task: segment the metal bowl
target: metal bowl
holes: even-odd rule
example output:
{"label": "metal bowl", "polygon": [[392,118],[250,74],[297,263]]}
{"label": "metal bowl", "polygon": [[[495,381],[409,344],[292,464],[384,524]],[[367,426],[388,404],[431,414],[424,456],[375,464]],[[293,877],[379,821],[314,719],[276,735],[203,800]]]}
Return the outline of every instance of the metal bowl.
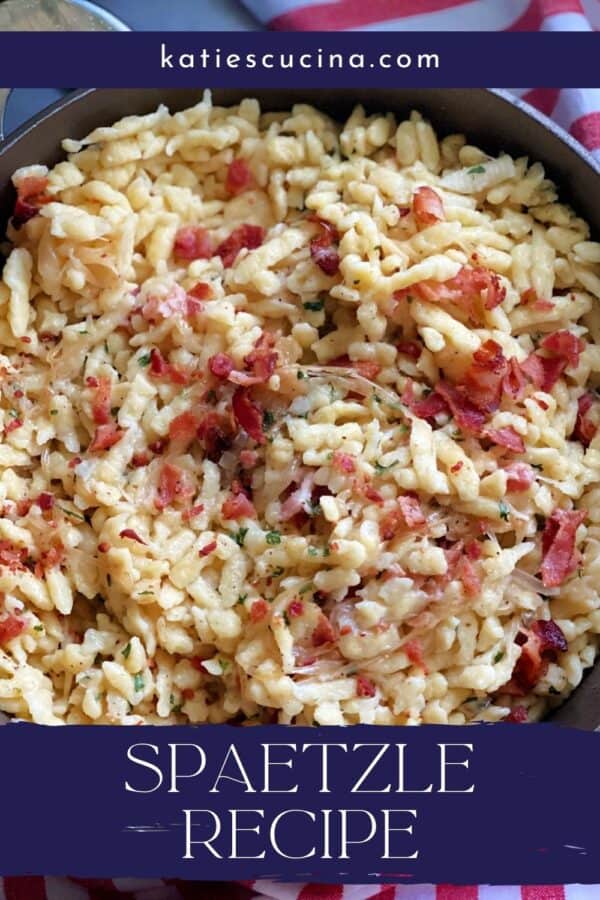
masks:
{"label": "metal bowl", "polygon": [[[462,132],[493,155],[502,149],[514,156],[526,155],[543,163],[550,177],[557,183],[562,199],[570,203],[590,224],[597,240],[600,232],[600,167],[581,145],[548,118],[503,91],[483,89],[266,89],[240,89],[214,89],[214,102],[221,105],[235,104],[249,94],[258,98],[266,110],[286,109],[298,102],[312,103],[338,119],[345,118],[357,102],[363,103],[368,110],[390,111],[404,115],[414,108],[422,111],[442,134]],[[13,208],[15,196],[10,177],[14,170],[24,165],[43,163],[52,166],[65,156],[59,143],[63,137],[81,138],[97,126],[109,124],[126,115],[149,113],[163,102],[173,110],[183,109],[199,101],[200,91],[187,89],[84,89],[71,94],[28,121],[0,144],[0,221],[6,222]],[[600,663],[591,669],[569,699],[549,717],[554,722],[591,731],[600,726]]]}

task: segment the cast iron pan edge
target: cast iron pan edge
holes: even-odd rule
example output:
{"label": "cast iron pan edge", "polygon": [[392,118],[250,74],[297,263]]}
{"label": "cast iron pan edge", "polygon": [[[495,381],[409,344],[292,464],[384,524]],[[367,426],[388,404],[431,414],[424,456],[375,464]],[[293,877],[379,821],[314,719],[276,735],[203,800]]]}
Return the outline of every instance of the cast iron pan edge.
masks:
{"label": "cast iron pan edge", "polygon": [[[411,109],[419,109],[431,120],[441,134],[464,132],[471,143],[476,143],[492,154],[500,150],[543,162],[549,175],[557,183],[562,199],[570,203],[590,224],[596,239],[600,233],[600,168],[591,155],[561,128],[542,114],[504,91],[483,89],[320,89],[302,90],[258,89],[250,91],[241,89],[214,89],[213,100],[218,105],[235,104],[249,94],[258,98],[265,110],[285,109],[296,103],[312,103],[339,119],[347,115],[358,101],[370,111],[381,110],[407,114]],[[14,203],[14,192],[9,177],[18,167],[41,162],[51,166],[64,157],[59,142],[65,137],[80,138],[96,127],[113,122],[123,116],[151,112],[161,101],[173,110],[186,108],[201,99],[201,91],[190,89],[82,89],[72,93],[29,120],[0,144],[0,223],[6,223]],[[600,727],[600,662],[588,674],[566,703],[549,717],[553,722],[588,730]]]}

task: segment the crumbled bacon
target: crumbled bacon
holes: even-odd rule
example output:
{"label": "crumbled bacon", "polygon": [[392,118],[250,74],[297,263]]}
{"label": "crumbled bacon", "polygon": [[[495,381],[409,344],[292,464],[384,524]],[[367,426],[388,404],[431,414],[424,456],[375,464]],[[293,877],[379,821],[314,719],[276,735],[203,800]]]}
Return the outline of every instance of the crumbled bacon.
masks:
{"label": "crumbled bacon", "polygon": [[241,469],[250,470],[256,466],[259,457],[257,451],[245,449],[240,451],[239,457]]}
{"label": "crumbled bacon", "polygon": [[176,233],[174,245],[174,253],[176,257],[187,260],[204,259],[208,259],[215,255],[214,243],[208,231],[204,227],[190,225],[180,228]]}
{"label": "crumbled bacon", "polygon": [[150,460],[150,455],[146,452],[138,452],[133,454],[131,461],[131,465],[135,468],[139,468],[144,467],[149,464]]}
{"label": "crumbled bacon", "polygon": [[213,289],[211,285],[205,282],[198,282],[193,287],[188,290],[188,296],[198,301],[209,299],[213,298]]}
{"label": "crumbled bacon", "polygon": [[419,418],[426,419],[433,419],[438,415],[442,413],[449,413],[449,407],[445,400],[440,394],[433,392],[421,399],[414,398],[414,388],[412,382],[408,382],[403,392],[401,399],[404,404],[409,407],[412,413]]}
{"label": "crumbled bacon", "polygon": [[191,373],[182,369],[166,360],[157,348],[152,348],[150,355],[150,372],[154,377],[167,379],[173,383],[182,385],[189,384],[192,379]]}
{"label": "crumbled bacon", "polygon": [[157,455],[162,455],[168,446],[169,441],[167,437],[161,438],[149,443],[148,447],[151,452]]}
{"label": "crumbled bacon", "polygon": [[256,623],[267,617],[269,610],[269,604],[264,598],[260,598],[252,602],[249,613],[250,620],[252,623]]}
{"label": "crumbled bacon", "polygon": [[473,322],[480,323],[483,318],[482,302],[485,310],[492,310],[505,299],[506,289],[501,285],[498,275],[482,267],[463,266],[455,276],[445,282],[426,280],[395,292],[393,298],[397,301],[414,296],[431,303],[451,303],[462,309]]}
{"label": "crumbled bacon", "polygon": [[235,229],[216,249],[215,254],[221,257],[224,268],[232,267],[241,249],[245,248],[252,250],[261,246],[264,240],[265,234],[265,230],[260,226],[246,224],[242,224]]}
{"label": "crumbled bacon", "polygon": [[450,471],[452,474],[456,474],[462,469],[464,464],[462,460],[458,460],[457,462],[450,467]]}
{"label": "crumbled bacon", "polygon": [[508,361],[508,369],[504,377],[502,385],[503,392],[509,395],[513,400],[517,401],[521,400],[524,395],[526,386],[526,379],[516,358],[511,356]]}
{"label": "crumbled bacon", "polygon": [[9,541],[4,539],[0,541],[0,565],[8,567],[12,572],[25,569],[24,563],[28,556],[27,548],[23,547],[18,547],[14,545]]}
{"label": "crumbled bacon", "polygon": [[201,514],[204,510],[204,504],[197,504],[187,509],[182,512],[182,517],[183,521],[189,521],[193,518]]}
{"label": "crumbled bacon", "polygon": [[521,294],[521,304],[529,305],[534,309],[540,311],[548,311],[553,310],[554,306],[553,302],[551,300],[538,297],[538,296],[534,289],[530,288],[525,291]]}
{"label": "crumbled bacon", "polygon": [[302,617],[304,610],[304,605],[302,601],[298,599],[294,599],[288,604],[287,611],[290,617],[295,618]]}
{"label": "crumbled bacon", "polygon": [[510,681],[500,688],[500,692],[516,696],[523,696],[531,691],[544,675],[550,662],[555,660],[558,652],[565,652],[568,648],[567,641],[560,627],[552,620],[535,620],[529,628],[519,632],[515,639],[515,643],[521,645],[521,653],[514,667]]}
{"label": "crumbled bacon", "polygon": [[33,504],[32,500],[28,498],[24,498],[16,501],[16,511],[18,516],[23,516],[27,515]]}
{"label": "crumbled bacon", "polygon": [[520,492],[526,490],[532,485],[535,480],[535,472],[532,467],[525,463],[521,462],[514,462],[504,468],[507,478],[507,491]]}
{"label": "crumbled bacon", "polygon": [[382,494],[374,488],[368,483],[363,485],[362,491],[367,499],[377,504],[382,504],[384,501]]}
{"label": "crumbled bacon", "polygon": [[397,498],[397,506],[386,514],[380,522],[380,532],[382,540],[386,541],[392,539],[400,528],[419,529],[427,522],[417,498],[409,495],[405,495]]}
{"label": "crumbled bacon", "polygon": [[361,360],[353,360],[347,355],[343,355],[330,360],[326,363],[331,366],[342,366],[356,369],[361,376],[370,380],[375,379],[381,370],[381,366],[377,363],[373,361]]}
{"label": "crumbled bacon", "polygon": [[[277,364],[278,354],[273,349],[275,342],[275,335],[267,331],[263,331],[255,343],[254,348],[244,359],[245,363],[252,375],[253,383],[262,383],[267,381],[271,376],[275,370]],[[237,383],[248,384],[248,381],[242,382]],[[231,380],[236,380],[233,376]]]}
{"label": "crumbled bacon", "polygon": [[371,679],[364,675],[358,674],[356,680],[356,692],[358,697],[365,698],[370,698],[376,696],[376,685]]}
{"label": "crumbled bacon", "polygon": [[493,443],[517,453],[523,453],[525,450],[523,439],[515,430],[512,426],[507,426],[499,429],[487,428],[483,430],[483,435]]}
{"label": "crumbled bacon", "polygon": [[595,399],[595,395],[589,392],[581,396],[578,400],[578,408],[575,426],[570,438],[580,441],[583,446],[587,448],[597,432],[598,426],[588,415]]}
{"label": "crumbled bacon", "polygon": [[421,356],[423,348],[419,342],[415,341],[402,341],[396,345],[396,348],[399,353],[407,356],[416,362]]}
{"label": "crumbled bacon", "polygon": [[335,226],[315,215],[309,216],[310,221],[316,222],[320,227],[321,233],[310,241],[310,253],[313,260],[318,267],[328,276],[333,276],[338,271],[340,259],[337,250],[335,246],[339,240],[339,235]]}
{"label": "crumbled bacon", "polygon": [[587,510],[565,510],[557,508],[552,512],[551,516],[547,519],[542,537],[542,552],[543,558],[541,568],[542,581],[545,587],[555,587],[561,585],[565,578],[575,570],[578,564],[580,555],[575,547],[576,531],[587,515]]}
{"label": "crumbled bacon", "polygon": [[199,549],[199,554],[201,557],[205,557],[211,554],[217,548],[217,544],[216,539]]}
{"label": "crumbled bacon", "polygon": [[14,614],[9,614],[0,619],[0,645],[4,646],[9,641],[20,635],[26,629],[26,622],[21,618]]}
{"label": "crumbled bacon", "polygon": [[96,379],[95,394],[92,405],[92,413],[93,421],[98,425],[107,425],[111,420],[111,402],[112,384],[111,379],[107,376],[103,375]]}
{"label": "crumbled bacon", "polygon": [[169,424],[169,439],[180,442],[187,446],[196,436],[198,425],[198,421],[194,413],[188,410],[173,418]]}
{"label": "crumbled bacon", "polygon": [[303,475],[300,485],[281,503],[280,515],[281,521],[289,521],[299,514],[309,515],[312,507],[312,496],[314,481],[314,472],[309,472]]}
{"label": "crumbled bacon", "polygon": [[52,545],[46,550],[41,553],[39,558],[34,567],[34,573],[38,578],[42,578],[47,569],[59,567],[63,564],[65,557],[65,549],[61,542]]}
{"label": "crumbled bacon", "polygon": [[435,392],[443,398],[450,410],[459,428],[477,433],[480,433],[485,421],[485,414],[480,410],[454,386],[444,380],[440,380],[435,387]]}
{"label": "crumbled bacon", "polygon": [[446,219],[445,212],[442,200],[438,193],[428,186],[423,186],[416,189],[413,195],[412,202],[412,209],[416,223],[418,228],[427,227]]}
{"label": "crumbled bacon", "polygon": [[468,555],[463,555],[459,562],[457,574],[460,581],[462,582],[466,596],[472,598],[476,597],[480,594],[481,588],[481,579]]}
{"label": "crumbled bacon", "polygon": [[93,440],[88,449],[92,452],[109,449],[119,441],[120,441],[124,433],[115,423],[98,425],[95,431]]}
{"label": "crumbled bacon", "polygon": [[482,412],[490,413],[498,409],[502,393],[503,381],[508,372],[508,363],[499,344],[492,340],[486,340],[473,355],[472,362],[463,374],[459,388],[465,397]]}
{"label": "crumbled bacon", "polygon": [[157,509],[161,510],[167,507],[177,499],[184,500],[188,498],[192,495],[193,491],[188,479],[187,474],[184,470],[170,463],[165,463],[162,467],[159,478],[157,493],[154,502]]}
{"label": "crumbled bacon", "polygon": [[564,359],[566,364],[574,368],[578,365],[580,354],[584,348],[584,342],[575,335],[567,330],[561,330],[550,334],[544,337],[540,344],[541,347],[554,355]]}
{"label": "crumbled bacon", "polygon": [[98,544],[98,551],[101,553],[107,553],[110,549],[110,545],[108,542],[104,541]]}
{"label": "crumbled bacon", "polygon": [[48,181],[47,177],[29,176],[21,180],[16,186],[17,194],[12,220],[13,227],[18,230],[28,221],[38,213],[41,206],[53,200],[46,192]]}
{"label": "crumbled bacon", "polygon": [[244,429],[251,438],[260,444],[265,443],[266,439],[263,429],[263,414],[262,410],[259,406],[252,398],[248,388],[238,387],[233,395],[232,406],[234,416],[240,427]]}
{"label": "crumbled bacon", "polygon": [[242,492],[228,497],[222,504],[221,511],[223,518],[227,520],[236,520],[245,517],[256,518],[256,511],[250,499]]}
{"label": "crumbled bacon", "polygon": [[351,455],[338,450],[333,453],[332,462],[332,467],[337,471],[344,474],[354,473],[356,469],[356,462],[355,457]]}
{"label": "crumbled bacon", "polygon": [[314,648],[325,644],[334,642],[335,638],[335,632],[331,623],[327,617],[322,613],[321,613],[317,624],[312,633],[312,644]]}
{"label": "crumbled bacon", "polygon": [[176,317],[190,318],[200,313],[204,308],[200,299],[191,293],[186,293],[178,284],[174,284],[166,297],[150,296],[142,308],[141,312],[144,319],[154,324],[161,319]]}
{"label": "crumbled bacon", "polygon": [[235,365],[231,357],[227,354],[220,352],[209,358],[208,364],[210,372],[216,377],[220,379],[226,380],[234,369]]}
{"label": "crumbled bacon", "polygon": [[550,392],[562,374],[568,366],[574,367],[578,365],[580,353],[584,345],[582,341],[569,331],[563,330],[546,336],[539,346],[552,355],[543,356],[535,352],[531,353],[524,362],[520,364],[522,372],[539,388],[546,392]]}
{"label": "crumbled bacon", "polygon": [[475,540],[471,540],[465,547],[465,552],[467,556],[470,560],[476,560],[481,558],[482,552],[481,544]]}
{"label": "crumbled bacon", "polygon": [[528,715],[527,708],[521,705],[517,705],[512,708],[510,713],[505,717],[503,721],[516,724],[522,724],[528,721]]}
{"label": "crumbled bacon", "polygon": [[231,445],[235,436],[235,430],[231,418],[224,413],[220,413],[216,411],[211,411],[206,413],[198,424],[197,433],[198,438],[203,444],[207,457],[215,463],[220,457]]}
{"label": "crumbled bacon", "polygon": [[130,528],[124,528],[119,533],[119,538],[129,539],[133,540],[143,545],[147,545],[145,541],[138,535],[136,531]]}
{"label": "crumbled bacon", "polygon": [[423,652],[423,647],[421,641],[417,638],[406,641],[401,647],[401,648],[406,654],[412,664],[421,668],[425,671],[427,671],[427,667],[424,661]]}
{"label": "crumbled bacon", "polygon": [[24,424],[20,418],[12,418],[4,427],[4,433],[8,434],[15,430],[19,429]]}
{"label": "crumbled bacon", "polygon": [[54,505],[54,495],[48,492],[43,492],[38,495],[35,501],[39,508],[45,511],[51,510]]}
{"label": "crumbled bacon", "polygon": [[236,196],[253,187],[254,187],[254,179],[252,173],[246,160],[242,158],[234,158],[229,165],[226,177],[225,186],[227,191],[230,196]]}

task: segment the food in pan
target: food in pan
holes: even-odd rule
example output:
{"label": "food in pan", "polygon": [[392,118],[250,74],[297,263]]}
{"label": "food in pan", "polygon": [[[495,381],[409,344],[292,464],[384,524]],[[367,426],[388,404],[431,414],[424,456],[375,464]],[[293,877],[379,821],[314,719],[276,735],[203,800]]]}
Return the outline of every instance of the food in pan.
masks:
{"label": "food in pan", "polygon": [[282,113],[263,112],[252,98],[231,109],[214,107],[208,92],[195,107],[171,115],[165,107],[63,142],[66,158],[51,170],[37,164],[15,172],[16,199],[0,289],[1,440],[0,445],[0,709],[40,723],[190,723],[402,724],[537,720],[567,696],[596,658],[599,631],[600,407],[595,391],[600,369],[600,245],[590,240],[589,227],[559,199],[540,162],[501,154],[493,159],[458,133],[441,138],[421,115],[368,114],[358,106],[343,126],[303,102]]}

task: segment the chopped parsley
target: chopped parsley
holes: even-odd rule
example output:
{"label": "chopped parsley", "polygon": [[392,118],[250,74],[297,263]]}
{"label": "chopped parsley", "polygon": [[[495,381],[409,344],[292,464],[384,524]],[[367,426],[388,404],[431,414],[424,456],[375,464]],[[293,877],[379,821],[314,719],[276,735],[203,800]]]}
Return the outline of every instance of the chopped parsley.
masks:
{"label": "chopped parsley", "polygon": [[268,410],[264,410],[263,415],[263,429],[269,429],[273,425],[275,421],[275,417],[272,411]]}
{"label": "chopped parsley", "polygon": [[312,591],[313,587],[312,583],[307,583],[300,588],[299,592],[300,596],[308,592]]}
{"label": "chopped parsley", "polygon": [[318,550],[316,547],[310,546],[308,549],[308,555],[312,557],[314,557],[318,556]]}
{"label": "chopped parsley", "polygon": [[151,360],[151,356],[150,353],[146,353],[139,357],[138,358],[138,364],[141,366],[145,367],[149,365]]}
{"label": "chopped parsley", "polygon": [[301,369],[297,370],[297,378],[298,380],[302,380],[307,377],[306,376],[305,374]]}
{"label": "chopped parsley", "polygon": [[290,626],[290,619],[288,614],[287,611],[284,611],[283,613],[283,617],[285,625],[288,627]]}
{"label": "chopped parsley", "polygon": [[493,659],[493,664],[497,664],[504,656],[505,655],[504,651],[498,651],[495,655]]}
{"label": "chopped parsley", "polygon": [[58,415],[58,410],[54,409],[50,410],[50,415],[54,416],[57,415]]}
{"label": "chopped parsley", "polygon": [[223,673],[225,673],[228,669],[230,665],[229,661],[224,659],[219,659],[219,664]]}
{"label": "chopped parsley", "polygon": [[134,677],[134,691],[138,692],[142,691],[144,687],[144,678],[141,673],[137,673]]}
{"label": "chopped parsley", "polygon": [[509,521],[510,513],[509,506],[503,501],[499,501],[499,515],[501,519],[505,521]]}
{"label": "chopped parsley", "polygon": [[541,464],[536,464],[532,463],[531,466],[537,470],[539,471],[543,471],[543,465]]}
{"label": "chopped parsley", "polygon": [[131,652],[131,642],[129,642],[123,649],[121,652],[124,658],[128,659]]}
{"label": "chopped parsley", "polygon": [[81,521],[85,521],[85,517],[81,514],[73,511],[65,507],[61,506],[59,508],[65,513]]}
{"label": "chopped parsley", "polygon": [[277,545],[281,543],[281,535],[279,531],[275,530],[267,532],[266,537],[266,543],[270,545]]}
{"label": "chopped parsley", "polygon": [[396,466],[399,462],[395,461],[390,464],[385,466],[376,461],[374,464],[375,472],[380,475]]}
{"label": "chopped parsley", "polygon": [[277,566],[272,572],[272,577],[276,577],[275,578],[279,577],[284,574],[285,569],[281,566]]}
{"label": "chopped parsley", "polygon": [[240,604],[244,603],[248,596],[248,594],[241,594],[239,595],[238,596],[237,603]]}
{"label": "chopped parsley", "polygon": [[472,167],[467,170],[467,173],[472,175],[484,173],[486,171],[485,166],[481,165],[477,165]]}
{"label": "chopped parsley", "polygon": [[215,391],[211,389],[207,393],[205,398],[207,402],[211,403],[215,403],[217,400],[217,395]]}
{"label": "chopped parsley", "polygon": [[42,624],[38,624],[34,626],[34,630],[39,632],[43,632],[44,631],[44,627]]}
{"label": "chopped parsley", "polygon": [[303,305],[303,308],[308,311],[317,312],[323,310],[325,303],[324,299],[320,299],[316,301],[305,302]]}
{"label": "chopped parsley", "polygon": [[241,527],[237,532],[232,532],[231,535],[232,537],[238,545],[243,548],[246,535],[249,529]]}

